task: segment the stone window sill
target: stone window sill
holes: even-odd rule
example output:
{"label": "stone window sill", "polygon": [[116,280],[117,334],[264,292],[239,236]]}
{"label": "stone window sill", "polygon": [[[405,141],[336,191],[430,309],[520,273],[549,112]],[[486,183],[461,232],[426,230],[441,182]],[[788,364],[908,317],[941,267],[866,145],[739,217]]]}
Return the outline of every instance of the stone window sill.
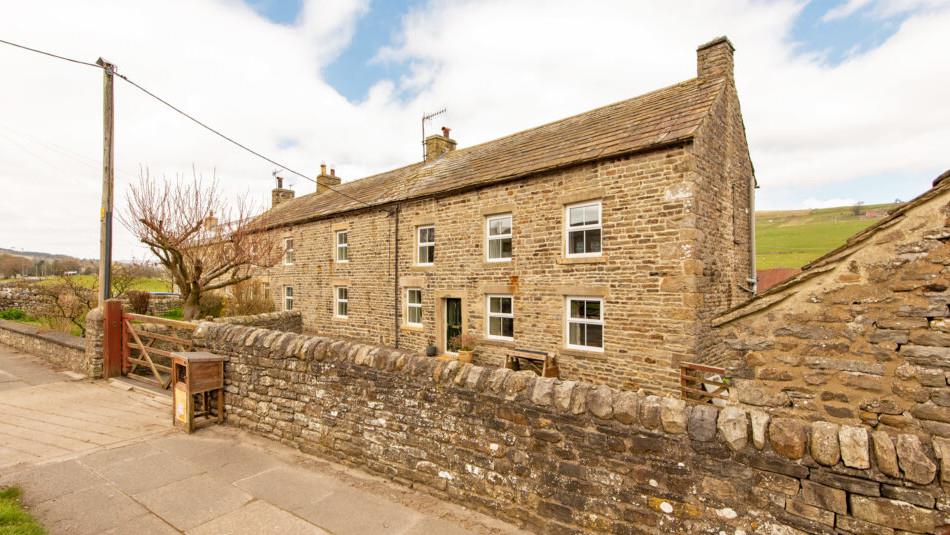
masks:
{"label": "stone window sill", "polygon": [[515,340],[506,340],[484,337],[479,340],[478,345],[490,346],[497,347],[502,347],[510,349],[514,349],[518,346]]}
{"label": "stone window sill", "polygon": [[604,254],[600,256],[582,257],[561,257],[556,260],[556,263],[560,265],[585,264],[591,264],[606,263],[608,256]]}
{"label": "stone window sill", "polygon": [[606,353],[601,351],[589,351],[570,348],[562,347],[559,351],[559,355],[569,356],[577,358],[596,360],[606,360],[607,358]]}
{"label": "stone window sill", "polygon": [[411,266],[410,267],[410,271],[417,272],[424,272],[431,271],[433,270],[435,266],[433,265],[413,265]]}
{"label": "stone window sill", "polygon": [[402,332],[424,332],[425,330],[424,325],[408,325],[404,324],[399,327]]}

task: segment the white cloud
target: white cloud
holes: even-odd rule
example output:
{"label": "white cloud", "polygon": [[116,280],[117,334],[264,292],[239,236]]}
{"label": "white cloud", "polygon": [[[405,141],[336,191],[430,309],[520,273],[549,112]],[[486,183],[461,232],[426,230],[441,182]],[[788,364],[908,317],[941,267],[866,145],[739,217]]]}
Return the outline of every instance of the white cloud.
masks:
{"label": "white cloud", "polygon": [[[799,55],[789,33],[802,5],[798,0],[660,3],[607,0],[594,7],[566,1],[432,2],[406,17],[393,45],[379,53],[377,61],[399,61],[411,66],[404,79],[380,81],[361,102],[348,102],[322,79],[320,73],[351,41],[356,21],[368,9],[366,0],[308,1],[294,26],[269,22],[237,0],[94,1],[22,2],[0,19],[0,37],[92,61],[101,53],[118,65],[120,71],[230,134],[305,173],[314,174],[320,162],[334,163],[345,180],[418,160],[420,113],[447,106],[453,135],[464,147],[694,77],[696,45],[726,33],[736,46],[736,77],[762,198],[774,188],[799,187],[820,200],[822,186],[873,175],[927,173],[946,166],[946,147],[950,146],[950,108],[944,103],[950,65],[944,34],[950,23],[950,10],[931,0],[912,14],[882,47],[855,55],[833,68],[816,56]],[[101,73],[1,46],[0,62],[8,76],[0,87],[0,245],[97,256],[101,139]],[[189,173],[193,163],[206,174],[215,173],[231,192],[251,191],[263,201],[269,198],[273,166],[233,148],[117,80],[117,203],[141,164],[157,174]],[[123,229],[117,228],[117,257],[127,257],[138,250]],[[310,192],[313,184],[299,179],[296,191]]]}
{"label": "white cloud", "polygon": [[847,0],[847,1],[829,10],[822,16],[821,20],[824,22],[828,22],[841,19],[846,18],[868,5],[872,0]]}

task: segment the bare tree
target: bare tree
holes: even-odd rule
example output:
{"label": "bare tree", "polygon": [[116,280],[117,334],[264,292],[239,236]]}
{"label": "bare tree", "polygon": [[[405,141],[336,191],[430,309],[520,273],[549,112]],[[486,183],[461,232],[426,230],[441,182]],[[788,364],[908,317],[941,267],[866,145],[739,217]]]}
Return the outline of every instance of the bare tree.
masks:
{"label": "bare tree", "polygon": [[182,295],[184,319],[193,319],[199,314],[199,300],[204,292],[227,287],[250,279],[262,269],[274,266],[280,258],[279,240],[273,232],[265,231],[266,223],[264,216],[256,215],[246,196],[231,203],[222,198],[215,181],[206,184],[196,173],[192,182],[155,181],[145,172],[127,193],[127,207],[121,218],[124,225],[151,251],[170,274]]}
{"label": "bare tree", "polygon": [[73,325],[78,328],[83,337],[85,334],[85,317],[88,311],[95,307],[97,302],[97,294],[94,288],[83,284],[77,277],[69,276],[58,276],[44,284],[35,284],[31,286],[36,292],[44,297],[46,314],[49,319]]}
{"label": "bare tree", "polygon": [[111,295],[115,297],[125,297],[128,292],[139,282],[143,279],[147,278],[149,274],[148,266],[142,261],[133,260],[129,262],[113,263],[110,280],[111,286]]}

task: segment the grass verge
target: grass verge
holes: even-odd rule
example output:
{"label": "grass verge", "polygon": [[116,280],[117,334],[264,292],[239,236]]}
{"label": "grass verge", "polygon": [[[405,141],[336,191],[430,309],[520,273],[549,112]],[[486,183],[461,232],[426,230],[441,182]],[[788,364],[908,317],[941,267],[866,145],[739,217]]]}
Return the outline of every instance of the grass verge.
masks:
{"label": "grass verge", "polygon": [[13,487],[4,489],[0,489],[0,534],[5,535],[44,535],[46,532],[44,528],[24,510],[20,502],[20,489]]}

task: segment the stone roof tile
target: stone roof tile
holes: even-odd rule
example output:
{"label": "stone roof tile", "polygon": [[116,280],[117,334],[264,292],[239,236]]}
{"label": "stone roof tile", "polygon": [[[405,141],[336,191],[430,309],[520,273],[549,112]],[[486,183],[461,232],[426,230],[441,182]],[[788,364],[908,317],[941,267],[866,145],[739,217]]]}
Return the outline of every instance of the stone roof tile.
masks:
{"label": "stone roof tile", "polygon": [[[726,83],[724,79],[702,79],[696,78],[665,88],[481,144],[449,152],[435,159],[410,165],[336,186],[337,190],[373,206],[482,186],[568,166],[650,149],[691,139]],[[308,194],[280,204],[267,213],[267,227],[275,227],[301,223],[364,207],[360,202],[333,192]]]}

